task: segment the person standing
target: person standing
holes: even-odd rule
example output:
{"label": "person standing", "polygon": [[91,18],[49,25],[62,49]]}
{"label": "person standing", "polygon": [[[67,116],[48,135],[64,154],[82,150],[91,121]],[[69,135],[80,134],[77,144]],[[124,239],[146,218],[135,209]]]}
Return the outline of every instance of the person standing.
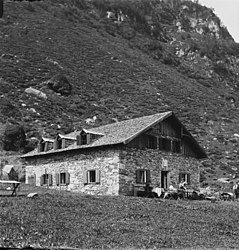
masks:
{"label": "person standing", "polygon": [[235,196],[236,200],[238,200],[239,198],[239,181],[238,181],[234,184],[233,189]]}

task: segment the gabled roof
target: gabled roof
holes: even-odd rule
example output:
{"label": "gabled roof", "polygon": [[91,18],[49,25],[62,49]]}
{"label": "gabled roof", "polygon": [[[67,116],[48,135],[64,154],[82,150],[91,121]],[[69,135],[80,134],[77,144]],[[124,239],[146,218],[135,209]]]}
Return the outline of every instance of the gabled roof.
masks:
{"label": "gabled roof", "polygon": [[[54,149],[44,152],[38,152],[35,150],[26,154],[22,156],[22,158],[27,157],[50,154],[58,152],[62,152],[72,150],[87,148],[92,148],[102,146],[121,144],[121,143],[126,144],[128,143],[140,134],[146,131],[153,126],[159,122],[164,120],[170,116],[174,115],[172,111],[167,111],[169,112],[159,113],[156,114],[128,120],[126,120],[94,128],[83,130],[88,133],[103,135],[100,138],[89,144],[85,145],[76,145],[76,143],[68,147],[63,149],[53,150]],[[75,138],[83,131],[76,131],[78,132],[73,132],[65,136],[71,138]],[[185,130],[196,144],[201,151],[206,155],[204,151],[200,147],[190,133],[185,129]]]}

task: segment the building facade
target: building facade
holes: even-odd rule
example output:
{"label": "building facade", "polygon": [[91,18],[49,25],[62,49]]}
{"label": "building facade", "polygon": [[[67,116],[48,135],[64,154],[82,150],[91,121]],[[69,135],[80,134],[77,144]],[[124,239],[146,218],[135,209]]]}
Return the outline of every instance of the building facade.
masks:
{"label": "building facade", "polygon": [[[25,159],[26,167],[26,183],[39,186],[43,186],[76,192],[81,192],[86,194],[101,195],[134,195],[136,190],[142,188],[148,183],[152,186],[159,186],[166,189],[171,185],[177,187],[179,182],[183,179],[193,188],[199,188],[200,168],[200,159],[207,157],[205,152],[172,112],[166,112],[157,114],[110,124],[96,128],[71,133],[63,136],[59,135],[54,141],[46,139],[40,141],[38,149],[21,157]],[[40,145],[44,142],[44,146]]]}

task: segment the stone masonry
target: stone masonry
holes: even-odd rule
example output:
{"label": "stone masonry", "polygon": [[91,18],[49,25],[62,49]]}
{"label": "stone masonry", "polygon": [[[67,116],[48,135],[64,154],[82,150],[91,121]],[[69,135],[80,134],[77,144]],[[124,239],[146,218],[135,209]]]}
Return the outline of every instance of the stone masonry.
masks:
{"label": "stone masonry", "polygon": [[[105,147],[103,148],[97,148],[89,150],[71,151],[67,151],[63,153],[29,158],[26,167],[26,181],[28,181],[28,177],[35,176],[36,185],[40,187],[40,176],[45,173],[52,174],[53,180],[52,186],[49,188],[54,188],[76,192],[81,192],[86,194],[103,195],[133,195],[133,191],[136,180],[135,169],[150,169],[151,185],[154,186],[161,183],[161,170],[169,171],[169,183],[176,187],[178,186],[179,179],[179,173],[182,172],[190,174],[191,180],[191,186],[197,188],[199,187],[199,172],[200,162],[196,159],[190,157],[186,157],[179,154],[150,149],[143,150],[124,147]],[[100,170],[100,183],[84,184],[83,179],[83,173],[88,170]],[[56,174],[62,172],[68,172],[70,175],[70,184],[58,186],[56,184]],[[162,166],[163,159],[168,161],[168,165],[166,168]]]}
{"label": "stone masonry", "polygon": [[[85,194],[106,195],[118,195],[119,185],[118,171],[119,159],[119,151],[112,149],[107,150],[81,151],[72,154],[72,152],[67,152],[63,154],[57,154],[40,158],[33,159],[28,162],[26,168],[26,183],[28,180],[28,178],[34,175],[36,181],[36,185],[40,187],[40,176],[45,173],[52,174],[53,180],[53,185],[49,188],[55,188],[69,191],[87,193]],[[83,173],[88,170],[100,170],[100,183],[94,184],[84,184],[83,179]],[[68,172],[70,175],[70,185],[61,185],[60,187],[56,185],[56,174],[62,172]]]}
{"label": "stone masonry", "polygon": [[[179,181],[179,172],[190,174],[191,183],[190,187],[199,188],[200,168],[200,161],[191,157],[186,157],[179,154],[172,153],[155,150],[151,149],[143,150],[126,148],[120,152],[120,160],[121,158],[119,173],[119,185],[120,187],[119,194],[129,195],[132,194],[133,186],[136,180],[135,170],[140,168],[143,169],[150,169],[150,179],[151,181],[150,185],[154,187],[158,184],[161,186],[161,171],[169,171],[169,186],[171,183],[174,187],[178,187]],[[168,167],[166,168],[162,166],[163,159],[168,161]]]}

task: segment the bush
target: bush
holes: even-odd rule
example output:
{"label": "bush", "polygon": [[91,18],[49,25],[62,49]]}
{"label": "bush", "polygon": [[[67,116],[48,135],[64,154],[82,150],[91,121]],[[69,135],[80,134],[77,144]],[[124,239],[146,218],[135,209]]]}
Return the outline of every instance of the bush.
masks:
{"label": "bush", "polygon": [[162,51],[163,49],[163,48],[160,42],[156,40],[153,41],[148,44],[148,49],[152,51],[157,50]]}
{"label": "bush", "polygon": [[226,77],[230,75],[230,72],[227,68],[224,63],[220,62],[222,63],[218,63],[213,66],[214,71],[219,75],[222,76]]}
{"label": "bush", "polygon": [[167,65],[172,65],[177,66],[181,63],[175,58],[175,56],[169,53],[170,54],[164,55],[163,59],[163,63]]}

